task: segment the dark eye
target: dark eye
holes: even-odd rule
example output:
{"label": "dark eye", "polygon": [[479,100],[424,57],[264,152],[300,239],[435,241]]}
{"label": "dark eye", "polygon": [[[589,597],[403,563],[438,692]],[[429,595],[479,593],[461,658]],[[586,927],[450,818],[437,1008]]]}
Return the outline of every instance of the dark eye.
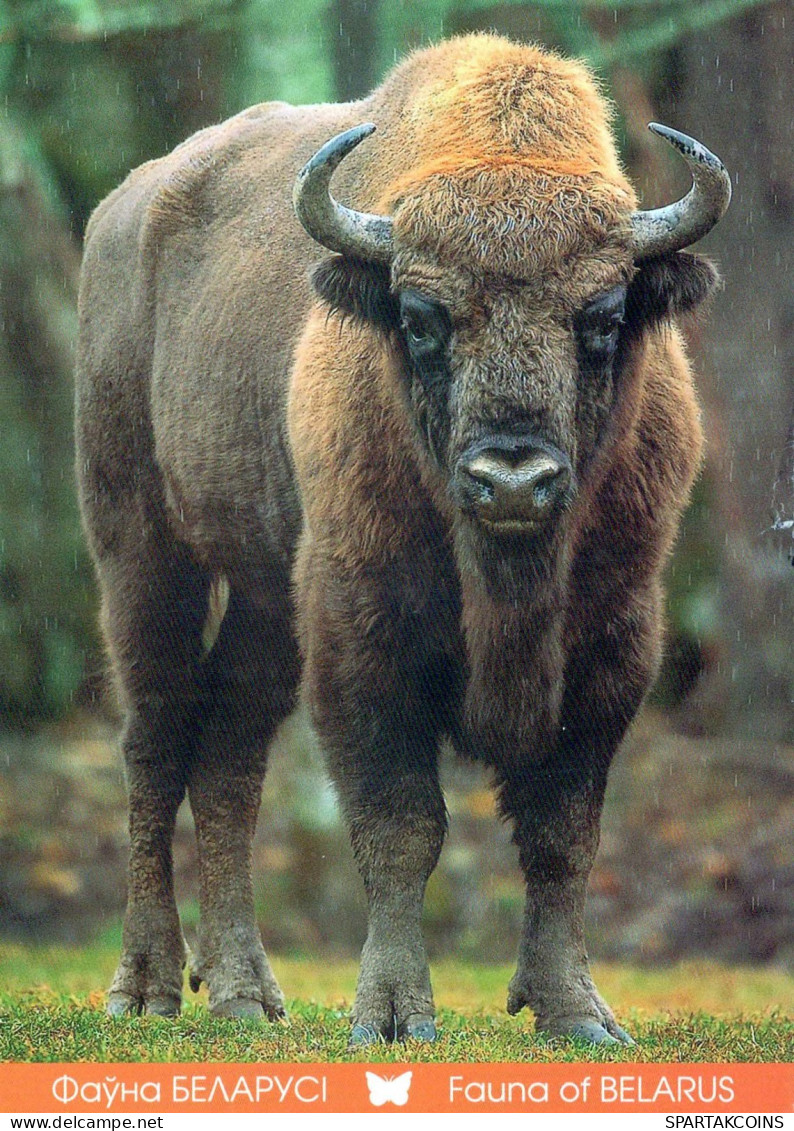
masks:
{"label": "dark eye", "polygon": [[401,325],[407,339],[411,345],[419,347],[434,346],[436,342],[436,336],[427,327],[404,316],[401,322]]}
{"label": "dark eye", "polygon": [[400,297],[400,324],[408,350],[418,360],[431,357],[444,351],[448,342],[451,330],[451,324],[448,312],[441,304],[412,291],[404,291]]}
{"label": "dark eye", "polygon": [[621,285],[594,300],[580,311],[575,321],[575,330],[580,344],[586,353],[602,360],[608,360],[616,349],[621,326],[624,322],[626,293],[626,287]]}

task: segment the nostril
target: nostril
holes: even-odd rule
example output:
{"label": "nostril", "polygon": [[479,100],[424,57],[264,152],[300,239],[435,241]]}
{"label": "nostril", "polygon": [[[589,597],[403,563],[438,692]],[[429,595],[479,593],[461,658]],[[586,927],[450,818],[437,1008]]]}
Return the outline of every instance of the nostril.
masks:
{"label": "nostril", "polygon": [[484,466],[482,462],[477,461],[462,468],[467,477],[480,492],[483,498],[489,500],[494,497],[496,490],[496,479],[498,475],[498,470],[495,475],[492,465]]}
{"label": "nostril", "polygon": [[570,474],[569,469],[563,466],[557,465],[553,468],[549,468],[540,472],[532,487],[533,500],[536,506],[541,510],[554,505],[560,500],[567,489],[570,482]]}
{"label": "nostril", "polygon": [[569,465],[545,451],[536,452],[522,459],[506,458],[501,451],[485,450],[460,465],[464,505],[472,508],[482,520],[492,524],[509,523],[535,524],[546,520],[556,511],[568,492],[571,478]]}

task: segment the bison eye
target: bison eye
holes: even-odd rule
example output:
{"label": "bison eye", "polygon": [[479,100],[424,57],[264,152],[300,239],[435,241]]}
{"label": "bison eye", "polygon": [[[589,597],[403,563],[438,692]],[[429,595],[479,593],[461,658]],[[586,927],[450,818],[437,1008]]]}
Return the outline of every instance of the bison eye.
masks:
{"label": "bison eye", "polygon": [[586,353],[595,359],[608,361],[616,349],[621,326],[624,321],[627,288],[621,285],[594,300],[581,310],[575,320],[575,330],[580,344]]}
{"label": "bison eye", "polygon": [[441,304],[412,291],[404,291],[400,296],[400,326],[409,352],[417,360],[427,359],[444,351],[448,342],[451,330],[449,314]]}

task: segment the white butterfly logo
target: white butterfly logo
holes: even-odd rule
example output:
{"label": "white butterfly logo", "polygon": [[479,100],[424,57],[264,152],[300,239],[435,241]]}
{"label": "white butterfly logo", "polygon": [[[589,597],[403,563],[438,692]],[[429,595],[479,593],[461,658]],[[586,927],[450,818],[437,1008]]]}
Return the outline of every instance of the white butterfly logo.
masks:
{"label": "white butterfly logo", "polygon": [[402,1107],[408,1102],[410,1085],[412,1078],[412,1070],[396,1077],[382,1077],[367,1070],[366,1075],[369,1092],[370,1103],[379,1107],[389,1102]]}

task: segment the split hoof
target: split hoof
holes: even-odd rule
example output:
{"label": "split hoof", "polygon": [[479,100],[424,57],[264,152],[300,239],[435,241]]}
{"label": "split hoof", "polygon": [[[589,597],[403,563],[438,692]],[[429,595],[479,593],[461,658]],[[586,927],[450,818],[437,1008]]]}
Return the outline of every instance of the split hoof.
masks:
{"label": "split hoof", "polygon": [[398,1028],[397,1036],[399,1041],[414,1040],[425,1043],[431,1043],[435,1041],[438,1035],[434,1021],[431,1019],[421,1019],[421,1020],[410,1022],[403,1025]]}
{"label": "split hoof", "polygon": [[164,1017],[174,1017],[179,1015],[181,1010],[181,1000],[168,995],[155,996],[148,999],[136,997],[125,992],[115,991],[108,995],[106,1010],[107,1014],[112,1017],[138,1016],[143,1014]]}
{"label": "split hoof", "polygon": [[348,1048],[353,1049],[379,1043],[387,1043],[393,1039],[380,1032],[374,1025],[362,1024],[357,1023],[353,1026],[348,1043]]}
{"label": "split hoof", "polygon": [[608,1026],[594,1019],[590,1018],[572,1019],[544,1032],[549,1039],[566,1038],[596,1046],[623,1045],[631,1045],[635,1043],[629,1034],[614,1022]]}
{"label": "split hoof", "polygon": [[210,1010],[214,1016],[221,1018],[241,1019],[258,1021],[269,1020],[286,1020],[286,1012],[282,1006],[268,1008],[259,1000],[248,998],[235,998],[221,1003]]}
{"label": "split hoof", "polygon": [[615,1045],[620,1043],[617,1038],[611,1035],[604,1026],[597,1022],[591,1021],[585,1021],[573,1025],[568,1031],[566,1035],[572,1039],[595,1045]]}
{"label": "split hoof", "polygon": [[429,1044],[437,1039],[437,1031],[433,1019],[423,1018],[412,1021],[398,1024],[393,1021],[391,1026],[387,1029],[383,1029],[373,1023],[357,1023],[353,1025],[348,1045],[350,1049],[358,1048],[376,1044],[392,1043],[396,1040],[401,1042],[413,1040]]}
{"label": "split hoof", "polygon": [[143,1004],[142,1000],[125,993],[115,992],[108,995],[106,1007],[106,1011],[109,1016],[118,1017],[134,1015],[140,1015],[143,1011]]}

